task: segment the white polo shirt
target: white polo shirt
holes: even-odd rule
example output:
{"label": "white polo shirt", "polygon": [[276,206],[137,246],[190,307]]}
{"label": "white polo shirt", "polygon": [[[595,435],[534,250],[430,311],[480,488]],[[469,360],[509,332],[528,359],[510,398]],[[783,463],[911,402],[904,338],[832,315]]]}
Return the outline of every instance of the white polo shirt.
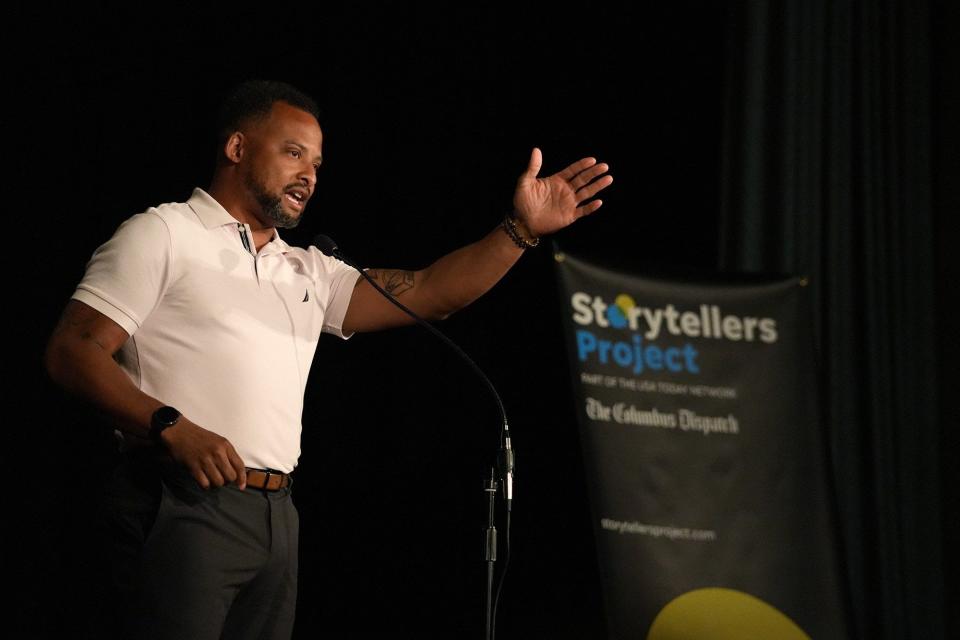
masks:
{"label": "white polo shirt", "polygon": [[347,338],[340,330],[359,272],[339,261],[316,250],[290,247],[276,234],[257,254],[249,226],[240,224],[210,195],[198,187],[186,203],[171,203],[152,208],[125,221],[110,240],[96,250],[73,297],[115,320],[130,336],[117,355],[118,363],[142,391],[181,411],[190,420],[229,439],[247,466],[292,471],[299,457],[302,409],[306,381],[321,331]]}

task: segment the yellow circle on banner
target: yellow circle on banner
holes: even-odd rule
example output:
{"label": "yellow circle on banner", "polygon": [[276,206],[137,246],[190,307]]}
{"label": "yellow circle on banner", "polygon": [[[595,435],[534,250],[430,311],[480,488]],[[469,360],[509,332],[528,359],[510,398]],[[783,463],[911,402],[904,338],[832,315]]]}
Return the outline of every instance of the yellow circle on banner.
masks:
{"label": "yellow circle on banner", "polygon": [[739,591],[722,588],[706,588],[689,592],[678,597],[666,605],[656,617],[647,635],[647,640],[810,640],[809,636],[788,617],[770,605],[751,595]]}
{"label": "yellow circle on banner", "polygon": [[625,317],[630,310],[636,307],[636,303],[632,297],[626,294],[620,294],[615,299],[614,304],[624,313]]}

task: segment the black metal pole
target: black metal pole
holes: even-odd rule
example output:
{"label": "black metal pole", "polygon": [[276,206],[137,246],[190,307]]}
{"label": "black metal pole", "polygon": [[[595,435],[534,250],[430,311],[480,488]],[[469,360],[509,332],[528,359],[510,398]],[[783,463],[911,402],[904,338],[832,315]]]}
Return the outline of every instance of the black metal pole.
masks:
{"label": "black metal pole", "polygon": [[494,574],[497,551],[497,542],[495,522],[495,501],[498,484],[496,480],[495,469],[491,468],[490,478],[484,482],[484,490],[488,497],[488,525],[486,529],[485,546],[485,560],[487,564],[487,575],[485,599],[486,610],[485,639],[492,640],[493,634],[493,625],[492,606]]}

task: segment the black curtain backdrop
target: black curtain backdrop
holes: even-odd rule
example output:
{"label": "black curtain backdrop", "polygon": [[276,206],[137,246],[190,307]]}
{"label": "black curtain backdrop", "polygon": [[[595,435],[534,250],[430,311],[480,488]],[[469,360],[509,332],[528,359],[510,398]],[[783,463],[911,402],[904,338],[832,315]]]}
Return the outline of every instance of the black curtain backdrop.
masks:
{"label": "black curtain backdrop", "polygon": [[935,152],[934,192],[936,217],[937,295],[937,336],[939,385],[941,482],[943,503],[941,514],[944,534],[943,557],[946,609],[945,638],[960,637],[960,576],[952,569],[960,563],[956,544],[960,537],[960,480],[960,466],[957,462],[957,453],[960,449],[960,405],[955,400],[960,378],[960,369],[955,365],[960,359],[960,341],[955,338],[955,310],[960,307],[960,290],[955,286],[960,278],[960,253],[957,249],[960,238],[960,179],[960,120],[957,116],[960,111],[960,47],[956,38],[960,30],[960,4],[949,0],[936,0],[932,7],[934,65],[933,81],[935,102],[933,127]]}
{"label": "black curtain backdrop", "polygon": [[726,86],[720,250],[723,269],[808,275],[815,295],[817,332],[828,428],[853,617],[859,638],[940,638],[944,632],[941,545],[939,451],[941,431],[937,413],[934,240],[931,42],[932,25],[928,3],[879,0],[855,2],[746,2],[731,15]]}

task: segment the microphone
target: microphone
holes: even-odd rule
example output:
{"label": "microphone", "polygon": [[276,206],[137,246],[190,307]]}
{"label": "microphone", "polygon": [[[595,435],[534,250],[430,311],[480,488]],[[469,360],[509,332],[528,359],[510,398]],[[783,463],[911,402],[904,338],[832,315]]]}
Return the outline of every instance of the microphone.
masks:
{"label": "microphone", "polygon": [[[324,254],[331,257],[335,257],[342,260],[343,259],[336,255],[339,251],[337,244],[329,237],[323,234],[319,234],[315,236],[312,244]],[[344,262],[350,263],[344,259]]]}
{"label": "microphone", "polygon": [[322,233],[315,236],[312,244],[325,255],[338,259],[354,268],[378,291],[389,301],[402,310],[456,352],[482,380],[492,395],[498,407],[502,421],[502,439],[499,452],[499,464],[504,480],[504,492],[507,510],[512,511],[513,480],[515,461],[514,452],[511,446],[509,427],[504,406],[500,397],[490,380],[473,360],[457,345],[435,327],[401,303],[391,294],[379,286],[364,270],[342,253],[334,240]]}

